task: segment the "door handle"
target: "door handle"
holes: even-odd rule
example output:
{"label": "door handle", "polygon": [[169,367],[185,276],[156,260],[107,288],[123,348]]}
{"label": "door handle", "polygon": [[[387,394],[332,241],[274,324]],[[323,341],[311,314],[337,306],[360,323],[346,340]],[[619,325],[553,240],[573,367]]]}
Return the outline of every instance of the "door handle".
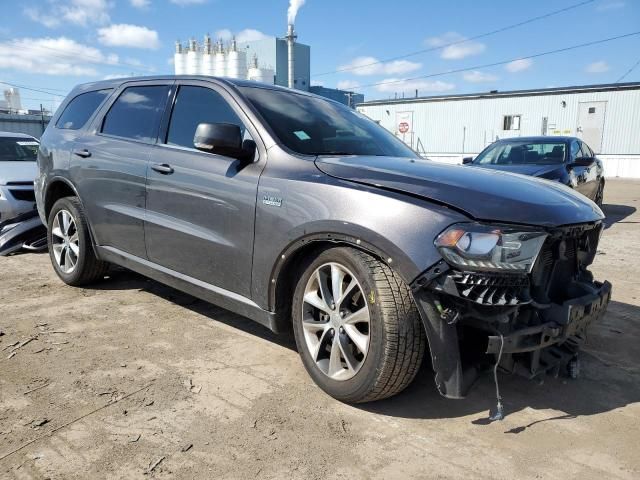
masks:
{"label": "door handle", "polygon": [[175,171],[174,170],[170,165],[166,164],[153,164],[151,168],[155,171],[162,174],[166,175],[171,174]]}
{"label": "door handle", "polygon": [[79,150],[74,150],[73,153],[77,156],[81,157],[82,158],[87,158],[91,157],[91,152],[86,149],[83,149]]}

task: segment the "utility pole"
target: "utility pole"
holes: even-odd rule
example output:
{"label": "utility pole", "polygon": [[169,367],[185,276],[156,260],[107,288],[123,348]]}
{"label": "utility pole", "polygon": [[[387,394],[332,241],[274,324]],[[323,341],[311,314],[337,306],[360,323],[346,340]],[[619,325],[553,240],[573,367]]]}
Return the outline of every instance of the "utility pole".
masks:
{"label": "utility pole", "polygon": [[42,104],[40,104],[41,120],[41,128],[42,132],[41,133],[43,134],[45,130],[44,110]]}
{"label": "utility pole", "polygon": [[347,102],[348,107],[352,108],[352,100],[354,93],[355,92],[346,92],[345,95],[347,97],[348,103]]}

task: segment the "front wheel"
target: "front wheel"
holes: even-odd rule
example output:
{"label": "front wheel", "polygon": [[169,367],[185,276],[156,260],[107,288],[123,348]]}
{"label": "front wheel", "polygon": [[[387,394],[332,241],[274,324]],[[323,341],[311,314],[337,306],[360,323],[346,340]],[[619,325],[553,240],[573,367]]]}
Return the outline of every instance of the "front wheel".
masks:
{"label": "front wheel", "polygon": [[408,386],[414,378],[422,362],[426,345],[426,340],[419,315],[408,287],[388,266],[362,251],[344,247],[330,248],[307,263],[299,279],[293,298],[292,317],[297,346],[305,368],[316,383],[328,394],[342,401],[357,403],[377,400],[395,395]]}
{"label": "front wheel", "polygon": [[594,202],[600,207],[604,206],[603,205],[604,195],[604,181],[600,181],[598,186],[597,189],[596,194],[594,198]]}

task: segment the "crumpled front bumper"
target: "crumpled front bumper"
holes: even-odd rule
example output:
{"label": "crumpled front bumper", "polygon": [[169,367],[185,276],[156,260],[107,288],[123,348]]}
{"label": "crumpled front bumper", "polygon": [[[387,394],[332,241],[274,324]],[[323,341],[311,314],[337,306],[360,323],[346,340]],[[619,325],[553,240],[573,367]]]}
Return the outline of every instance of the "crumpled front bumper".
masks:
{"label": "crumpled front bumper", "polygon": [[573,299],[568,300],[560,305],[554,304],[542,312],[543,317],[550,320],[548,322],[538,325],[517,330],[501,337],[494,335],[488,337],[487,354],[509,353],[522,353],[542,349],[558,343],[563,342],[572,337],[583,337],[589,325],[603,317],[611,297],[611,285],[607,280],[603,283],[593,282],[596,291]]}
{"label": "crumpled front bumper", "polygon": [[[576,353],[585,336],[588,326],[602,317],[610,300],[612,287],[609,282],[600,283],[593,281],[576,281],[573,290],[575,296],[561,303],[534,306],[529,303],[517,306],[483,307],[485,316],[478,315],[478,310],[471,307],[466,313],[459,307],[455,316],[445,314],[440,303],[447,296],[441,291],[436,291],[425,285],[414,285],[414,298],[424,324],[432,358],[436,385],[440,393],[447,398],[464,398],[483,367],[482,363],[470,362],[463,341],[462,329],[467,325],[473,326],[477,337],[483,335],[484,349],[482,353],[488,358],[496,359],[500,355],[503,360],[500,365],[502,369],[531,378],[566,364]],[[492,317],[491,312],[516,311],[523,308],[534,312],[540,319],[538,324],[522,327],[513,326],[499,313]]]}

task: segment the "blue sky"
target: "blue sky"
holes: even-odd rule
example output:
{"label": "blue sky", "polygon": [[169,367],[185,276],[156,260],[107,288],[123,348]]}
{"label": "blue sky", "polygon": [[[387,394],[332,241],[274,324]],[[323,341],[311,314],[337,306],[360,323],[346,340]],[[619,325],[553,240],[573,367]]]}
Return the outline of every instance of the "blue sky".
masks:
{"label": "blue sky", "polygon": [[[596,0],[561,14],[484,38],[394,61],[371,64],[419,50],[478,35],[576,4],[582,0],[492,1],[463,0],[457,1],[405,0],[401,2],[318,0],[306,0],[298,13],[296,25],[300,41],[311,46],[312,83],[320,83],[328,87],[345,87],[365,93],[368,99],[393,97],[397,93],[428,95],[614,82],[640,59],[640,35],[572,51],[509,64],[428,78],[402,81],[411,78],[508,60],[640,30],[640,0]],[[35,88],[44,92],[21,90],[24,105],[33,109],[41,103],[50,108],[56,99],[50,93],[64,95],[76,84],[112,76],[174,72],[171,63],[175,39],[201,38],[206,33],[227,35],[231,32],[243,38],[284,35],[289,0],[21,0],[18,5],[12,0],[0,0],[13,11],[11,21],[0,24],[0,80]],[[639,65],[624,81],[640,81]],[[367,66],[327,75],[320,74],[358,65]],[[373,86],[368,85],[391,81],[396,82]]]}

